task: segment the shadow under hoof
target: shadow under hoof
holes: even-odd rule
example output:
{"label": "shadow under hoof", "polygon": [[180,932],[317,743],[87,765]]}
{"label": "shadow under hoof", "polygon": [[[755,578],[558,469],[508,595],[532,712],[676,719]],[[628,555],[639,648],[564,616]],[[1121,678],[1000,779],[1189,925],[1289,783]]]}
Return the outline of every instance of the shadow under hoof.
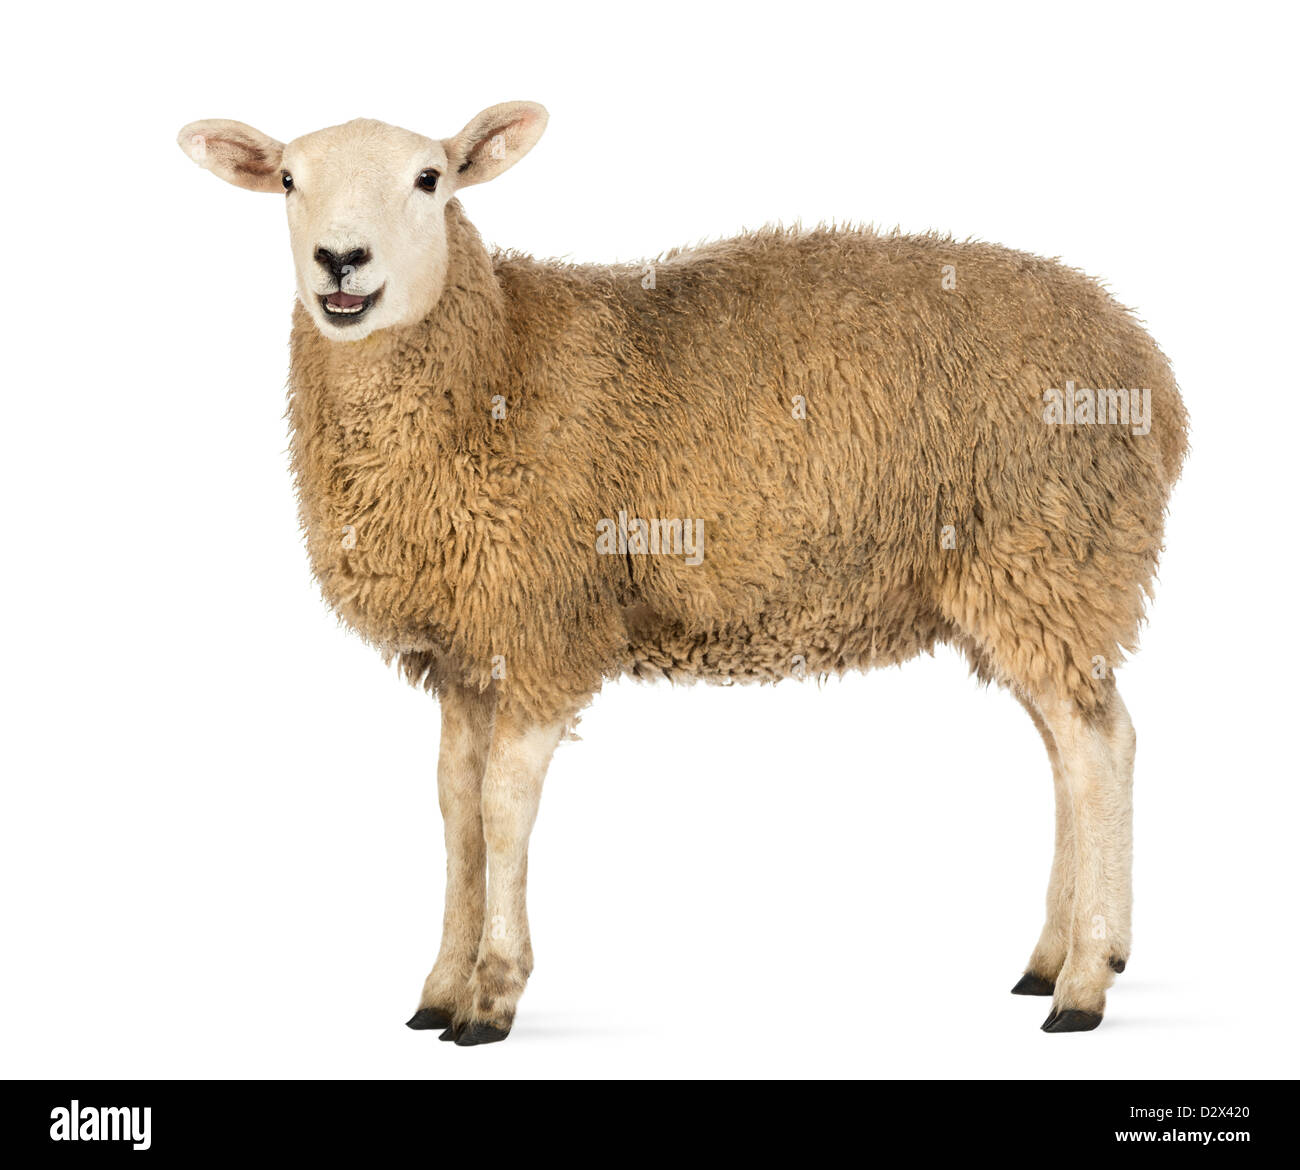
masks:
{"label": "shadow under hoof", "polygon": [[420,1009],[407,1021],[406,1026],[414,1030],[431,1030],[445,1028],[451,1024],[451,1013],[438,1008],[430,1007]]}
{"label": "shadow under hoof", "polygon": [[1093,1012],[1073,1009],[1067,1009],[1059,1012],[1053,1011],[1042,1026],[1042,1030],[1049,1033],[1060,1033],[1089,1031],[1098,1027],[1103,1018],[1102,1014]]}
{"label": "shadow under hoof", "polygon": [[1028,970],[1011,990],[1011,994],[1029,996],[1051,996],[1054,992],[1054,982],[1044,978]]}
{"label": "shadow under hoof", "polygon": [[464,1027],[455,1037],[454,1041],[457,1046],[474,1046],[499,1042],[505,1039],[509,1034],[509,1029],[500,1029],[488,1024],[479,1023]]}
{"label": "shadow under hoof", "polygon": [[1111,957],[1109,960],[1109,967],[1116,973],[1123,973],[1126,968],[1126,960],[1121,958]]}

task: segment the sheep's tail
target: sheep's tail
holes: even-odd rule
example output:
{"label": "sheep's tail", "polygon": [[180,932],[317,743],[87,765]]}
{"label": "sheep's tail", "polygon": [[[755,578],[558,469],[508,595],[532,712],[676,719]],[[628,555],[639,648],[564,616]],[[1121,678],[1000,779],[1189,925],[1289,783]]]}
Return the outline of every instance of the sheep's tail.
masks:
{"label": "sheep's tail", "polygon": [[1168,380],[1152,390],[1152,431],[1159,450],[1163,485],[1167,494],[1171,492],[1180,476],[1189,446],[1189,421],[1187,412],[1178,388],[1171,373]]}

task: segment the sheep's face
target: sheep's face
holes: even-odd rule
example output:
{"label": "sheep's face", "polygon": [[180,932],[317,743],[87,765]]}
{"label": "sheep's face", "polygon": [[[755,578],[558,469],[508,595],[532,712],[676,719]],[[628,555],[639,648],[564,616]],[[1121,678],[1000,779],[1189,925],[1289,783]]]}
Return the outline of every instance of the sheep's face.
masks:
{"label": "sheep's face", "polygon": [[356,341],[379,329],[416,323],[428,314],[440,297],[449,272],[445,204],[459,189],[495,177],[521,158],[539,138],[547,121],[546,111],[536,103],[512,102],[485,109],[456,137],[438,141],[376,121],[361,119],[300,137],[285,145],[242,123],[219,120],[195,122],[181,130],[178,143],[196,162],[239,187],[281,195],[286,203],[299,299],[323,334],[333,341]]}

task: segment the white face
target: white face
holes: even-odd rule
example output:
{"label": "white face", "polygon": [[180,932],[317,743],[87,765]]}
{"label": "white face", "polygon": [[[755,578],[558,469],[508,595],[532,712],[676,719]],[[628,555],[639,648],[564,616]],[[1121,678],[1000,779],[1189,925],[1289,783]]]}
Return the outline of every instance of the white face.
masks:
{"label": "white face", "polygon": [[446,203],[459,189],[497,176],[525,154],[539,138],[546,124],[546,111],[535,103],[511,102],[484,110],[455,138],[438,141],[376,121],[362,119],[299,137],[286,146],[241,123],[217,120],[192,123],[181,131],[177,142],[196,162],[237,186],[278,195],[285,199],[299,298],[324,337],[342,342],[359,340],[378,330],[418,323],[435,307],[447,279]]}
{"label": "white face", "polygon": [[281,168],[299,298],[325,336],[339,340],[357,340],[380,328],[419,322],[437,302],[444,286],[447,264],[445,208],[453,183],[445,180],[449,160],[441,143],[377,122],[356,121],[294,140],[283,151]]}

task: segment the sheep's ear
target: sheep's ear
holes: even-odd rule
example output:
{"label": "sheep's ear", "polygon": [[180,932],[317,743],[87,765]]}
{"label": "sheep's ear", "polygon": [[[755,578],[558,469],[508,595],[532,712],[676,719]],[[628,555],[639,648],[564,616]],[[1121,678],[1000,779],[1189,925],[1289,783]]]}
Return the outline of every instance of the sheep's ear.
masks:
{"label": "sheep's ear", "polygon": [[451,176],[458,188],[490,180],[508,169],[523,157],[536,143],[546,127],[548,116],[546,109],[538,103],[517,101],[499,104],[482,111],[456,137],[444,140]]}
{"label": "sheep's ear", "polygon": [[211,119],[194,122],[184,127],[178,135],[178,144],[187,155],[201,166],[236,186],[255,191],[284,193],[281,168],[284,145],[251,127],[236,121]]}

